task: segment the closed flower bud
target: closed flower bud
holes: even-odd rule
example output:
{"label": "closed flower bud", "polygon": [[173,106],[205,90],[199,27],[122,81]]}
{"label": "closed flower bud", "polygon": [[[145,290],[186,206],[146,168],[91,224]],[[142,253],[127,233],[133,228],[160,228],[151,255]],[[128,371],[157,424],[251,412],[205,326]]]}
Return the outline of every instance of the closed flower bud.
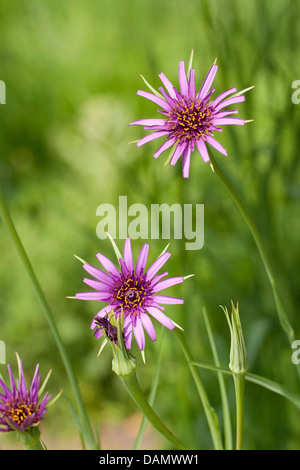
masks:
{"label": "closed flower bud", "polygon": [[232,311],[231,316],[228,312],[227,307],[221,307],[225,313],[229,326],[231,339],[230,356],[229,369],[235,374],[245,374],[247,370],[248,366],[248,361],[244,338],[240,318],[238,305],[235,307],[232,301]]}

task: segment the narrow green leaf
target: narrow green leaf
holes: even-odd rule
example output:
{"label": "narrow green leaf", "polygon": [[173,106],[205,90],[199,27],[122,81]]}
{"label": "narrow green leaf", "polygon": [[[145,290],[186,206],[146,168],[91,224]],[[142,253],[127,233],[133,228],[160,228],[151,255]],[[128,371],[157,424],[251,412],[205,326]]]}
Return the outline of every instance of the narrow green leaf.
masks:
{"label": "narrow green leaf", "polygon": [[148,88],[157,96],[163,99],[165,99],[162,94],[152,87],[142,75],[140,74],[141,77]]}

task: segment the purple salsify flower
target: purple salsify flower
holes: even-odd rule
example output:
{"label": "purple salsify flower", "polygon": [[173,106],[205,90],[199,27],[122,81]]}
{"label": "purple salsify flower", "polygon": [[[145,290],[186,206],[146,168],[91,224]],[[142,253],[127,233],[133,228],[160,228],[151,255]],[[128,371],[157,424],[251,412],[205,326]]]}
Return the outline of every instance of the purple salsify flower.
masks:
{"label": "purple salsify flower", "polygon": [[210,159],[206,144],[210,145],[227,157],[226,149],[213,137],[214,131],[223,131],[219,126],[228,125],[245,125],[245,120],[229,116],[237,114],[238,110],[223,110],[228,106],[244,101],[245,97],[240,95],[236,96],[229,96],[237,92],[237,88],[232,88],[222,93],[210,102],[212,93],[216,90],[211,88],[218,68],[214,63],[210,69],[199,92],[196,92],[195,77],[195,70],[191,69],[188,78],[186,74],[184,62],[179,62],[179,83],[180,93],[162,72],[159,76],[161,81],[165,88],[159,88],[160,95],[139,90],[137,94],[154,102],[162,109],[157,110],[165,117],[161,119],[144,119],[133,122],[129,125],[142,125],[147,130],[155,131],[138,141],[137,146],[141,146],[148,142],[161,137],[166,137],[165,141],[154,154],[155,158],[159,157],[164,151],[172,147],[171,153],[170,164],[174,166],[182,155],[182,171],[185,178],[189,177],[190,162],[191,154],[196,146],[205,163]]}
{"label": "purple salsify flower", "polygon": [[[144,244],[139,254],[136,265],[134,268],[130,237],[124,243],[124,255],[120,260],[120,270],[107,258],[100,253],[96,255],[107,273],[86,263],[82,267],[97,280],[84,279],[84,282],[96,291],[77,293],[75,298],[85,300],[98,300],[109,304],[100,310],[95,317],[91,325],[91,329],[96,329],[94,334],[98,338],[104,334],[99,327],[99,319],[106,317],[113,311],[117,319],[123,313],[124,323],[124,341],[127,349],[131,349],[132,331],[141,352],[145,347],[144,328],[152,341],[156,341],[156,332],[150,317],[154,318],[169,329],[174,329],[175,323],[163,312],[165,304],[183,304],[183,300],[175,297],[160,295],[161,291],[169,287],[184,281],[184,277],[175,277],[163,280],[169,273],[157,274],[172,254],[168,252],[164,253],[145,271],[149,248],[149,244]],[[106,324],[101,326],[106,328]]]}
{"label": "purple salsify flower", "polygon": [[29,390],[27,390],[22,363],[20,359],[19,364],[19,370],[20,380],[14,379],[10,365],[7,365],[10,381],[10,388],[5,384],[4,380],[0,377],[0,395],[0,432],[8,432],[17,430],[22,432],[33,426],[36,426],[42,419],[47,410],[46,407],[51,397],[47,392],[43,399],[39,402],[40,378],[38,374],[39,368],[39,364],[37,364],[35,371]]}

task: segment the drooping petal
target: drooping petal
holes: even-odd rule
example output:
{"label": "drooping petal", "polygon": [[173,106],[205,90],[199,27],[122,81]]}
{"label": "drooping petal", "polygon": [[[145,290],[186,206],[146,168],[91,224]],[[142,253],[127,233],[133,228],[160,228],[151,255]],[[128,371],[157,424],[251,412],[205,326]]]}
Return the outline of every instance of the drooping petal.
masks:
{"label": "drooping petal", "polygon": [[182,162],[183,176],[184,178],[188,178],[189,176],[190,163],[191,151],[191,147],[188,145],[184,151],[183,153]]}
{"label": "drooping petal", "polygon": [[185,149],[187,144],[184,142],[185,143],[181,143],[179,142],[176,147],[174,152],[170,161],[170,165],[174,166],[177,162],[178,160],[181,156]]}
{"label": "drooping petal", "polygon": [[134,326],[133,324],[133,330],[136,341],[140,350],[144,350],[145,348],[145,336],[143,326],[141,320],[138,318],[136,318],[136,322]]}
{"label": "drooping petal", "polygon": [[145,329],[151,340],[154,341],[156,340],[156,334],[155,329],[152,322],[147,314],[145,314],[145,313],[140,316],[143,326]]}
{"label": "drooping petal", "polygon": [[207,143],[214,147],[217,150],[224,155],[227,156],[227,152],[223,146],[215,139],[211,136],[206,136],[206,139]]}
{"label": "drooping petal", "polygon": [[204,161],[205,162],[211,161],[210,160],[209,155],[204,141],[201,139],[196,141],[196,145],[200,154]]}
{"label": "drooping petal", "polygon": [[170,318],[165,315],[162,311],[157,308],[153,307],[147,307],[147,312],[157,320],[163,325],[169,329],[172,330],[176,327],[175,326],[173,322],[172,322]]}
{"label": "drooping petal", "polygon": [[154,158],[158,158],[164,151],[170,147],[175,144],[176,140],[176,138],[173,138],[169,139],[153,154]]}

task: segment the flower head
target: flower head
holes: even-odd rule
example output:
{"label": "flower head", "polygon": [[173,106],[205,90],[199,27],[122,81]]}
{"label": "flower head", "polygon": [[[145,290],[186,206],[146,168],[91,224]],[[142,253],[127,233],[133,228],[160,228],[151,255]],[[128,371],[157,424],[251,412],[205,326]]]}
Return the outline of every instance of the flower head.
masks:
{"label": "flower head", "polygon": [[159,157],[164,151],[172,147],[170,155],[170,164],[174,166],[182,155],[182,162],[183,176],[188,179],[191,154],[196,146],[205,163],[210,159],[206,144],[210,145],[227,157],[226,149],[213,137],[215,131],[223,131],[220,126],[233,124],[241,125],[246,124],[244,120],[229,116],[237,114],[238,110],[223,110],[229,106],[244,101],[245,97],[240,95],[230,96],[237,92],[237,88],[232,88],[222,93],[211,101],[211,95],[215,90],[211,88],[218,68],[216,64],[212,65],[199,91],[196,93],[195,76],[195,70],[191,69],[188,77],[185,71],[185,64],[183,60],[179,64],[179,92],[162,72],[159,76],[161,81],[165,88],[160,87],[158,92],[151,87],[153,93],[138,90],[137,94],[157,104],[161,109],[157,110],[164,116],[160,119],[143,119],[131,123],[131,125],[142,125],[147,130],[155,131],[137,142],[138,147],[157,138],[165,137],[165,141],[154,154],[155,158]]}
{"label": "flower head", "polygon": [[22,361],[18,359],[19,371],[19,379],[14,379],[10,365],[7,365],[10,381],[10,389],[0,376],[0,386],[2,390],[0,394],[0,432],[7,432],[16,430],[22,432],[27,430],[33,426],[37,426],[42,419],[47,410],[46,406],[52,396],[46,393],[41,401],[39,400],[40,384],[41,377],[38,375],[39,367],[38,363],[29,389],[27,389],[23,369]]}
{"label": "flower head", "polygon": [[175,325],[173,321],[163,313],[165,304],[183,304],[183,299],[158,294],[163,290],[184,281],[184,277],[175,277],[161,280],[169,274],[166,272],[157,274],[172,254],[166,252],[159,256],[153,264],[145,271],[148,254],[149,244],[144,244],[139,254],[136,265],[134,268],[130,237],[125,240],[123,258],[120,258],[120,270],[110,260],[98,252],[96,256],[107,273],[86,263],[83,264],[84,269],[97,280],[84,278],[84,282],[96,291],[77,293],[75,298],[85,300],[97,300],[109,304],[98,312],[90,327],[95,330],[96,338],[103,336],[103,329],[107,335],[112,333],[115,338],[115,333],[109,324],[100,320],[112,314],[117,318],[122,314],[124,319],[123,328],[125,345],[127,349],[131,349],[132,331],[140,350],[144,350],[145,346],[144,328],[153,342],[156,338],[155,329],[149,316],[154,318],[169,329],[173,329]]}

